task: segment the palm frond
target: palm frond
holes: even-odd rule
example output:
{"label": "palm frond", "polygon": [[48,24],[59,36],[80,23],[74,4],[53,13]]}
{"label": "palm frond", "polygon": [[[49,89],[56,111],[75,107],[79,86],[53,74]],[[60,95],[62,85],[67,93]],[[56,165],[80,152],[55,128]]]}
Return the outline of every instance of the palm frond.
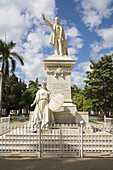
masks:
{"label": "palm frond", "polygon": [[39,84],[38,77],[37,77],[35,81],[35,84],[38,85]]}
{"label": "palm frond", "polygon": [[12,41],[7,44],[7,45],[10,50],[12,50],[16,45],[17,44]]}
{"label": "palm frond", "polygon": [[35,88],[35,82],[31,80],[29,82],[29,87],[31,88]]}
{"label": "palm frond", "polygon": [[16,63],[15,59],[19,61],[21,64],[22,65],[24,65],[23,58],[16,53],[17,52],[13,52],[11,51],[16,45],[17,44],[12,41],[8,43],[4,42],[5,41],[0,40],[0,62],[2,62],[1,71],[1,72],[5,71],[4,72],[6,71],[6,75],[9,71],[9,63],[8,59],[12,60],[11,61],[12,68],[11,71],[14,72],[16,67]]}
{"label": "palm frond", "polygon": [[5,41],[4,43],[1,39],[0,42],[0,54],[3,55],[5,47]]}
{"label": "palm frond", "polygon": [[11,62],[12,67],[11,72],[14,73],[16,66],[16,61],[11,57],[10,56]]}
{"label": "palm frond", "polygon": [[19,56],[16,52],[12,52],[9,54],[13,56],[22,64],[20,65],[24,65],[23,58]]}

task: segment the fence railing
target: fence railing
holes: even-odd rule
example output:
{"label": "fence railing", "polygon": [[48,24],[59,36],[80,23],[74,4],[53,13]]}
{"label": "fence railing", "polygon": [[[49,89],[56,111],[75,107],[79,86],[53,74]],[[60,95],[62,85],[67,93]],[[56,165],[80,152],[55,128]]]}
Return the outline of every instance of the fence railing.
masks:
{"label": "fence railing", "polygon": [[2,131],[3,126],[4,128],[8,128],[10,123],[10,116],[8,117],[1,117],[0,120],[0,133],[1,135]]}
{"label": "fence railing", "polygon": [[8,117],[1,117],[0,120],[0,124],[5,124],[6,122],[6,124],[9,123],[10,123],[10,116]]}
{"label": "fence railing", "polygon": [[113,126],[109,124],[104,124],[105,123],[101,124],[95,124],[91,126],[87,127],[88,126],[83,126],[83,131],[81,127],[81,132],[83,135],[82,141],[83,147],[83,155],[86,156],[103,156],[107,155],[109,156],[113,156]]}
{"label": "fence railing", "polygon": [[82,123],[84,122],[80,122],[80,125],[72,124],[56,124],[52,126],[46,127],[41,128],[41,121],[38,126],[33,127],[33,126],[29,124],[23,125],[18,125],[16,124],[8,126],[3,126],[1,129],[2,132],[0,136],[0,156],[12,156],[17,155],[45,157],[74,157],[95,156],[113,156],[113,126],[109,125],[101,124],[95,124],[87,126]]}
{"label": "fence railing", "polygon": [[107,124],[113,124],[113,118],[111,118],[104,116],[104,123]]}
{"label": "fence railing", "polygon": [[30,156],[36,156],[42,157],[40,156],[46,157],[50,156],[59,157],[64,157],[68,156],[73,157],[80,157],[80,129],[75,125],[57,125],[46,127],[41,128],[41,124],[35,127],[31,127],[33,126],[28,124],[26,125],[13,125],[7,128],[6,127],[2,127],[2,134],[0,137],[0,155],[3,156],[8,155],[6,156],[11,156],[12,154],[16,154]]}

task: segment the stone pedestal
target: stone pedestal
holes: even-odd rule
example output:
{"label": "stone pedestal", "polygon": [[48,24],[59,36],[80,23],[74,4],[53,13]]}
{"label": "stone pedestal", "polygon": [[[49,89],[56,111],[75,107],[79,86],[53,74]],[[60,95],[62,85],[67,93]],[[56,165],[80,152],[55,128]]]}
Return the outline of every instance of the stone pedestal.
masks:
{"label": "stone pedestal", "polygon": [[71,72],[76,61],[67,56],[54,55],[52,56],[48,56],[48,58],[43,60],[44,66],[47,73],[47,88],[50,92],[54,94],[58,93],[62,93],[64,95],[65,99],[65,101],[63,105],[60,109],[53,113],[55,117],[56,123],[75,123],[75,117],[76,109],[76,105],[72,104],[71,93]]}

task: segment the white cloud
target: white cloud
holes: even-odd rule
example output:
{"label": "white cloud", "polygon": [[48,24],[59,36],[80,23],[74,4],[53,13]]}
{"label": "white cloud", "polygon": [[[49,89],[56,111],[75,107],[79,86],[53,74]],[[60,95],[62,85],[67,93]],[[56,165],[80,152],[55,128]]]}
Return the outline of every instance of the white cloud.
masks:
{"label": "white cloud", "polygon": [[97,53],[102,49],[102,47],[101,43],[97,42],[93,42],[90,46],[92,48],[92,52]]}
{"label": "white cloud", "polygon": [[73,59],[73,57],[77,52],[78,54],[79,48],[80,50],[83,46],[83,39],[81,37],[83,36],[81,34],[75,26],[73,26],[69,28],[68,26],[66,29],[66,35],[69,40],[69,54]]}
{"label": "white cloud", "polygon": [[78,69],[85,73],[87,72],[85,71],[91,71],[90,67],[89,67],[91,63],[89,62],[91,61],[85,61],[87,62],[82,62],[79,64],[78,65]]}
{"label": "white cloud", "polygon": [[97,12],[91,11],[85,11],[84,14],[83,18],[82,18],[85,24],[90,27],[90,30],[92,30],[92,28],[101,24],[101,17],[100,16],[95,13]]}
{"label": "white cloud", "polygon": [[103,48],[112,48],[113,46],[113,24],[111,28],[98,29],[97,32],[97,34],[102,38],[102,42]]}
{"label": "white cloud", "polygon": [[5,31],[7,36],[7,41],[11,41],[12,40],[17,43],[17,45],[15,49],[21,56],[23,56],[25,64],[23,68],[17,61],[17,69],[18,67],[16,74],[21,75],[19,76],[25,77],[25,81],[29,81],[31,79],[36,79],[36,77],[39,77],[40,81],[46,77],[44,68],[43,63],[43,59],[44,55],[43,52],[43,48],[48,47],[49,47],[49,38],[48,31],[50,34],[50,29],[46,26],[42,18],[41,13],[45,13],[46,17],[51,20],[52,20],[55,15],[56,11],[55,4],[55,0],[47,0],[49,1],[43,0],[32,0],[34,1],[28,0],[1,0],[0,3],[0,24],[1,22],[0,31],[0,39],[5,39]]}
{"label": "white cloud", "polygon": [[97,27],[102,23],[102,19],[105,18],[109,18],[112,14],[113,10],[113,6],[111,5],[113,1],[113,0],[74,0],[75,2],[80,4],[80,8],[79,9],[82,15],[82,19],[86,25],[90,28],[90,30],[95,27]]}
{"label": "white cloud", "polygon": [[7,35],[7,39],[8,41],[13,39],[13,40],[17,42],[18,41],[19,41],[22,35],[26,29],[26,25],[29,25],[29,23],[26,17],[25,19],[24,16],[20,14],[20,13],[16,8],[16,7],[12,5],[12,6],[0,8],[0,19],[1,23],[0,30],[0,38],[2,38],[3,40],[6,31]]}
{"label": "white cloud", "polygon": [[84,81],[85,79],[86,81],[86,71],[91,71],[90,67],[88,66],[90,66],[90,62],[88,61],[84,62],[80,62],[82,63],[78,64],[77,69],[77,71],[74,70],[72,73],[72,85],[76,84],[79,88],[83,88],[85,84]]}
{"label": "white cloud", "polygon": [[79,88],[81,88],[86,84],[84,82],[85,78],[84,74],[80,72],[74,71],[73,71],[71,76],[72,80],[72,85],[76,84]]}
{"label": "white cloud", "polygon": [[71,37],[77,37],[81,35],[79,31],[78,31],[76,27],[70,27],[72,28],[68,28],[67,31],[67,35]]}
{"label": "white cloud", "polygon": [[0,31],[0,38],[2,38],[3,40],[5,32],[7,32],[7,40],[9,41],[13,39],[13,40],[17,42],[24,38],[23,35],[24,37],[26,32],[27,34],[28,29],[32,27],[33,25],[34,24],[38,26],[43,22],[42,18],[41,13],[45,13],[48,18],[49,18],[55,14],[55,1],[53,0],[47,0],[49,1],[43,0],[32,0],[34,1],[28,0],[1,0],[0,5],[0,20],[1,24]]}
{"label": "white cloud", "polygon": [[[25,78],[25,82],[27,82],[31,79],[35,81],[36,77],[39,77],[39,81],[41,81],[46,78],[46,73],[44,69],[43,62],[43,58],[45,58],[46,48],[50,48],[49,52],[51,53],[53,47],[49,44],[49,38],[51,30],[44,22],[41,15],[43,12],[49,21],[54,22],[54,17],[56,14],[56,9],[55,0],[1,0],[0,3],[0,39],[4,39],[5,35],[5,31],[7,36],[7,41],[15,40],[13,41],[17,43],[17,44],[16,48],[14,50],[18,52],[24,59],[24,63],[25,63],[24,67],[22,66],[17,62],[17,68],[16,73],[20,78],[21,76]],[[65,28],[66,27],[66,34],[69,40],[69,53],[73,59],[77,59],[79,58],[74,55],[83,47],[83,39],[81,38],[81,34],[75,26],[68,28],[66,26],[67,24],[66,20],[61,20],[61,24],[62,22]]]}
{"label": "white cloud", "polygon": [[[91,55],[91,57],[96,58],[97,58],[97,55],[100,51],[108,49],[113,48],[113,37],[112,39],[113,35],[113,25],[109,28],[97,29],[96,31],[98,35],[98,37],[99,35],[101,39],[98,43],[97,41],[93,42],[90,46],[92,50]],[[98,56],[100,56],[99,54]]]}
{"label": "white cloud", "polygon": [[29,33],[27,37],[27,42],[23,44],[24,50],[24,54],[23,54],[25,59],[24,62],[25,62],[25,66],[23,67],[20,66],[23,72],[25,73],[26,77],[26,81],[34,79],[36,79],[36,77],[38,77],[40,81],[47,78],[46,77],[45,72],[43,64],[43,57],[44,59],[43,50],[44,46],[49,46],[48,42],[49,40],[49,36],[44,33],[43,30],[37,29],[37,31],[32,33]]}
{"label": "white cloud", "polygon": [[68,47],[68,52],[69,54],[68,55],[73,59],[78,60],[78,56],[77,58],[76,53],[79,51],[74,48],[70,47],[69,49]]}
{"label": "white cloud", "polygon": [[72,55],[77,53],[77,50],[75,48],[71,48],[71,47],[67,50],[69,51],[69,55]]}
{"label": "white cloud", "polygon": [[83,46],[83,39],[79,38],[72,38],[70,43],[72,47],[73,47],[77,49],[81,49]]}

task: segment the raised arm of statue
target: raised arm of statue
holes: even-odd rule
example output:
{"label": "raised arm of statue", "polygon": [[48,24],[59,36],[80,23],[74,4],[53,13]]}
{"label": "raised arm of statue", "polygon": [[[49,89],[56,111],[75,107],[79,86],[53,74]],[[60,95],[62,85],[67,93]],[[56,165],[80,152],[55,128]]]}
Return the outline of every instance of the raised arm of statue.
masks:
{"label": "raised arm of statue", "polygon": [[43,13],[42,15],[43,19],[46,24],[51,27],[54,25],[47,20],[46,19]]}

